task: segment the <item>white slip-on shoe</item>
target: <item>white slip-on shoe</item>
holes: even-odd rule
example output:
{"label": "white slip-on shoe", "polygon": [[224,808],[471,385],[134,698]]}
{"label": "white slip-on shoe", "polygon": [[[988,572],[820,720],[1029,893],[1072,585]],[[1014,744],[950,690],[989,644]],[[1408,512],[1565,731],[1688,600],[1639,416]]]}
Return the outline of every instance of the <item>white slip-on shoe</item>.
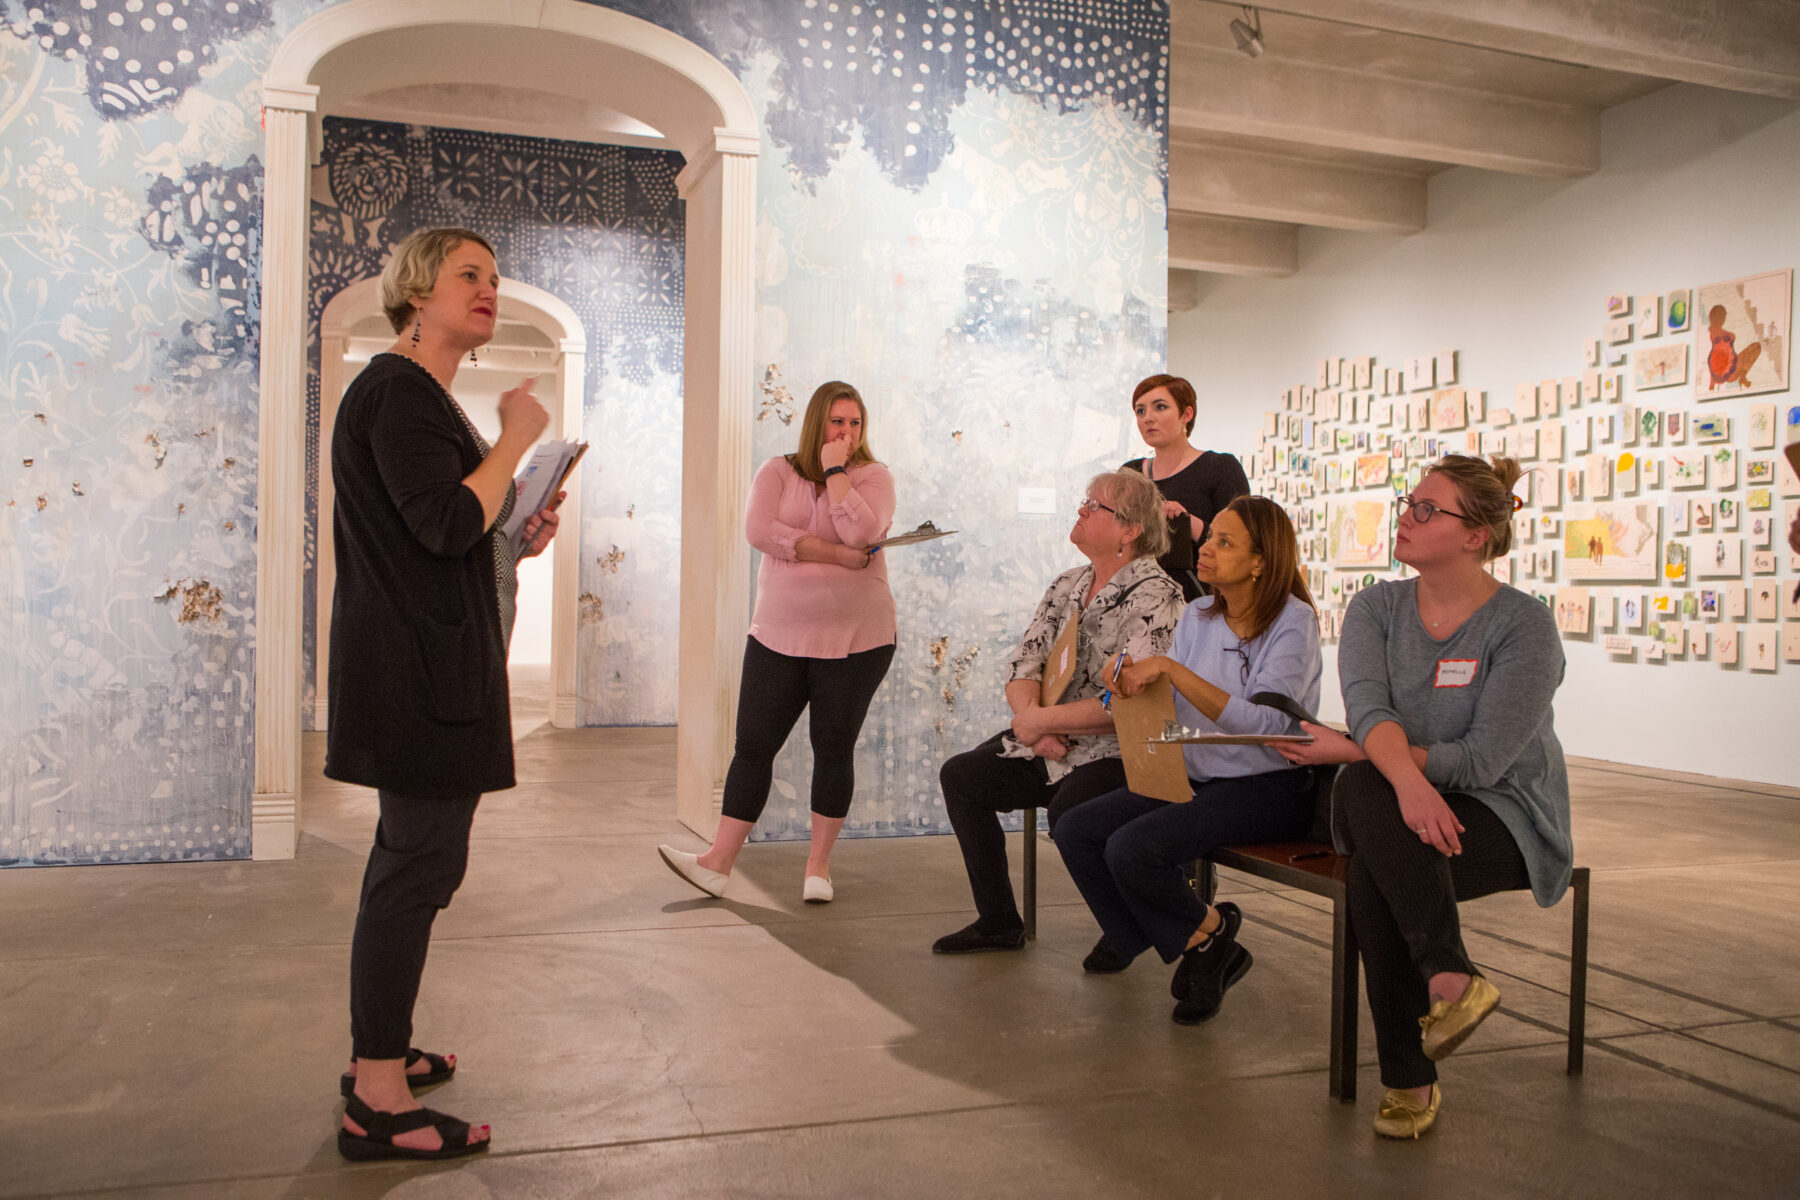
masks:
{"label": "white slip-on shoe", "polygon": [[809,903],[830,903],[834,897],[834,889],[830,878],[809,875],[804,878],[803,889],[803,901]]}
{"label": "white slip-on shoe", "polygon": [[699,865],[697,861],[697,855],[680,851],[666,845],[659,845],[658,852],[662,860],[674,873],[701,891],[715,898],[722,897],[730,878],[729,873],[719,873]]}

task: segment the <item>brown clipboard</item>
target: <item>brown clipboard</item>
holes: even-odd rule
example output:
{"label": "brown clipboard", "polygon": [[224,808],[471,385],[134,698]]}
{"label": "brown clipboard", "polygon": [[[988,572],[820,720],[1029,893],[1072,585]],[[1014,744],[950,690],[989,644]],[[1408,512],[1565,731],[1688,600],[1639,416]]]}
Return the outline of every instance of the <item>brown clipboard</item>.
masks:
{"label": "brown clipboard", "polygon": [[1072,681],[1077,665],[1079,633],[1081,615],[1078,609],[1066,619],[1063,628],[1053,644],[1041,674],[1039,700],[1040,705],[1047,708],[1058,704]]}
{"label": "brown clipboard", "polygon": [[1126,698],[1115,693],[1110,705],[1130,791],[1173,803],[1186,802],[1193,797],[1181,745],[1157,744],[1150,739],[1160,738],[1167,722],[1175,719],[1174,691],[1170,679],[1162,676],[1134,697]]}

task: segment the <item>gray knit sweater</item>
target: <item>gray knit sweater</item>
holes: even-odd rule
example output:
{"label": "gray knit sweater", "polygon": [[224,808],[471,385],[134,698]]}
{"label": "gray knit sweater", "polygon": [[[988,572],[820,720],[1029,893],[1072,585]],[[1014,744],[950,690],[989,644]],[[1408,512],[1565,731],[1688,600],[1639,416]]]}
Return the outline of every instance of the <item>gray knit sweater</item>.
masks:
{"label": "gray knit sweater", "polygon": [[1417,610],[1416,579],[1386,582],[1358,593],[1347,610],[1337,663],[1349,730],[1359,745],[1382,720],[1400,723],[1411,744],[1427,748],[1424,777],[1441,791],[1475,796],[1502,818],[1522,852],[1537,902],[1546,907],[1555,904],[1569,883],[1572,864],[1569,794],[1564,756],[1553,727],[1552,696],[1563,679],[1565,660],[1551,611],[1520,590],[1504,585],[1452,634],[1441,642],[1428,636]]}

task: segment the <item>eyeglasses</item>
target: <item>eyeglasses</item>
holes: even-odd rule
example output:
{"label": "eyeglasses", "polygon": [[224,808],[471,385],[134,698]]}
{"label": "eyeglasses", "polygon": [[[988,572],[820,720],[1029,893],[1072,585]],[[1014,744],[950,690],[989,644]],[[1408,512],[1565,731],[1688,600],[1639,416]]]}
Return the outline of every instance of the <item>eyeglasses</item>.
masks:
{"label": "eyeglasses", "polygon": [[1415,500],[1411,494],[1398,497],[1396,501],[1402,515],[1410,514],[1413,520],[1421,525],[1427,523],[1440,512],[1466,521],[1473,520],[1465,514],[1444,508],[1428,500]]}
{"label": "eyeglasses", "polygon": [[1251,666],[1247,650],[1241,640],[1237,646],[1228,646],[1224,648],[1227,652],[1235,653],[1240,658],[1240,669],[1241,681],[1247,684]]}
{"label": "eyeglasses", "polygon": [[1078,506],[1078,515],[1084,516],[1091,515],[1096,511],[1103,511],[1116,516],[1118,510],[1091,498],[1086,498]]}

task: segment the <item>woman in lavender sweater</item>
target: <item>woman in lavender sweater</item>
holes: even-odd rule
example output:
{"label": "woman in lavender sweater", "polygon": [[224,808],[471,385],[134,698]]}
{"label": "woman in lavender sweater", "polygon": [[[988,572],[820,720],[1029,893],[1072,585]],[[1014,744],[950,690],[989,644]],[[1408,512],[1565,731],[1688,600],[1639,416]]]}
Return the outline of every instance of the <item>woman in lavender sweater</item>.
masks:
{"label": "woman in lavender sweater", "polygon": [[1340,851],[1351,856],[1347,897],[1364,965],[1385,1094],[1374,1127],[1383,1137],[1416,1138],[1434,1124],[1441,1102],[1435,1063],[1452,1053],[1498,1004],[1498,991],[1473,967],[1459,932],[1458,901],[1529,886],[1540,905],[1552,906],[1570,883],[1572,860],[1568,784],[1563,754],[1553,728],[1552,698],[1565,669],[1558,632],[1548,608],[1491,576],[1483,566],[1510,550],[1518,461],[1450,455],[1430,470],[1412,495],[1402,498],[1394,555],[1418,574],[1359,592],[1350,607],[1340,641],[1339,672],[1351,737],[1309,724],[1313,745],[1283,751],[1295,763],[1343,762],[1333,795],[1333,832]]}
{"label": "woman in lavender sweater", "polygon": [[888,533],[896,505],[893,478],[868,448],[866,407],[854,386],[834,380],[816,389],[805,412],[798,451],[766,461],[753,481],[746,519],[747,539],[762,554],[755,607],[742,669],[734,755],[725,782],[722,817],[710,848],[697,856],[665,845],[658,850],[669,869],[710,896],[722,896],[739,853],[767,801],[775,756],[806,708],[813,751],[811,849],[801,889],[805,902],[822,903],[834,899],[828,859],[844,822],[854,791],[853,754],[861,725],[895,652],[896,613],[883,558],[872,547]]}

